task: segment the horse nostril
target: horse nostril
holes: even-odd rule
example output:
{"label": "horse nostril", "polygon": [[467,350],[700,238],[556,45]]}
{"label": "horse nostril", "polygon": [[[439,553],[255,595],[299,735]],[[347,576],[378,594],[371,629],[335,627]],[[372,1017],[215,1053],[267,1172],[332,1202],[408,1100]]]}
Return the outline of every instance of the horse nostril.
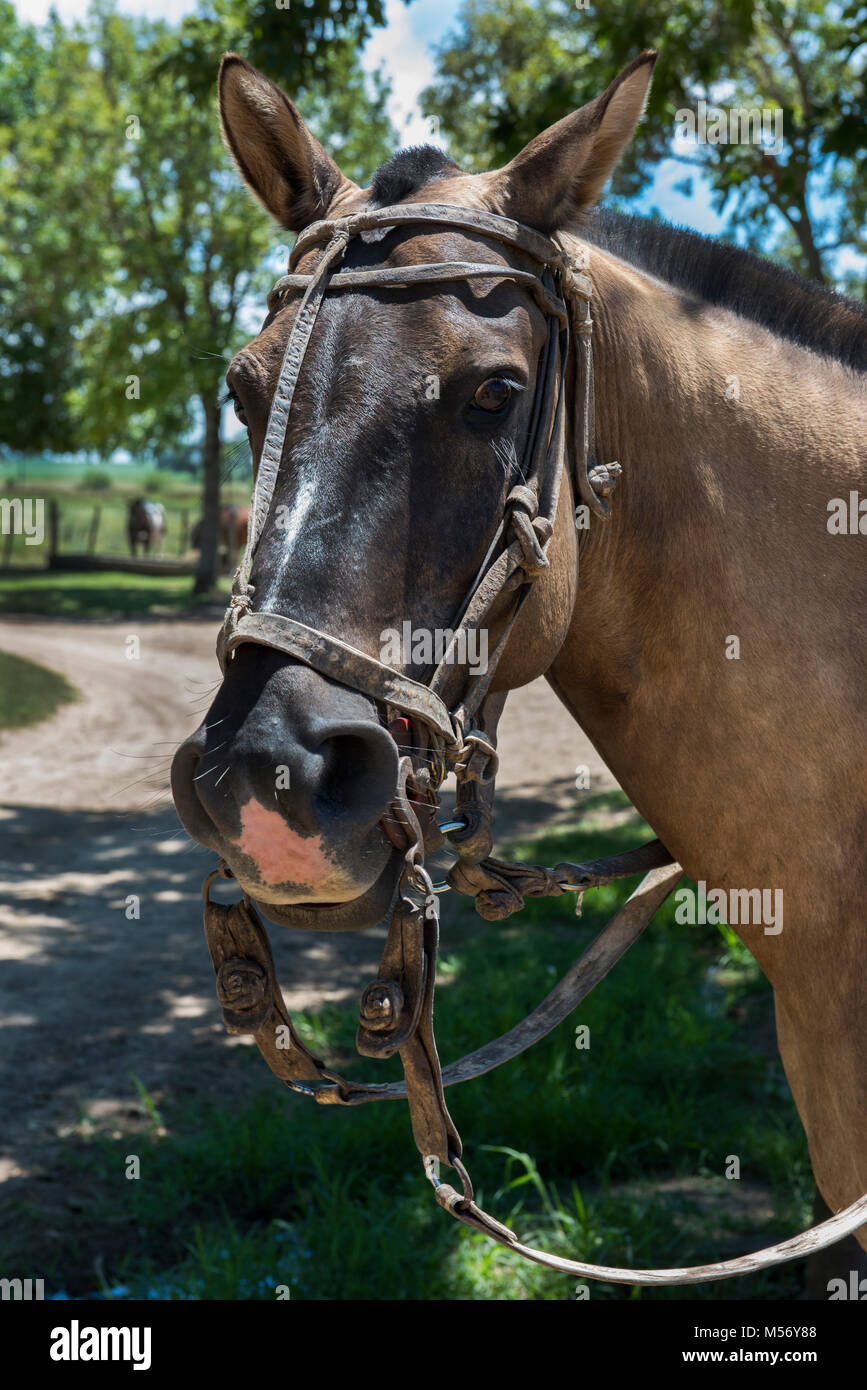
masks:
{"label": "horse nostril", "polygon": [[323,761],[322,773],[315,796],[316,809],[330,818],[344,816],[362,817],[375,822],[380,818],[394,797],[398,770],[397,748],[387,731],[374,724],[359,724],[334,731],[319,744],[315,754]]}
{"label": "horse nostril", "polygon": [[174,803],[182,824],[189,834],[200,843],[219,850],[219,841],[215,825],[205,809],[198,795],[196,781],[204,755],[204,736],[200,729],[181,744],[174,755],[171,768],[171,786]]}

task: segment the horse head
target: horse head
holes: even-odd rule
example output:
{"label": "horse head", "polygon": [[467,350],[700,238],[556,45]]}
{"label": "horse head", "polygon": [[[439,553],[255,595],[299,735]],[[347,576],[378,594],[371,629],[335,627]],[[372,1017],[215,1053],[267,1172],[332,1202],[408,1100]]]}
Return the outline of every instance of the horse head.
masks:
{"label": "horse head", "polygon": [[[395,807],[402,769],[418,835],[436,844],[436,791],[455,743],[447,711],[464,710],[457,740],[485,727],[485,702],[549,669],[570,624],[577,585],[574,459],[583,422],[566,325],[581,339],[572,289],[582,277],[558,257],[556,233],[577,229],[628,144],[643,109],[655,55],[646,53],[625,69],[603,94],[538,137],[502,170],[470,176],[435,148],[401,151],[379,170],[366,190],[344,176],[281,91],[240,57],[227,55],[220,76],[220,111],[225,138],[244,181],[285,230],[300,234],[289,275],[275,287],[262,330],[231,362],[226,383],[250,437],[256,480],[248,546],[223,643],[224,679],[204,722],[175,755],[172,777],[175,804],[189,834],[224,858],[245,891],[277,922],[336,930],[371,925],[386,914],[413,829]],[[450,639],[505,553],[491,602],[457,644]],[[434,673],[439,703],[428,708],[422,693]]]}

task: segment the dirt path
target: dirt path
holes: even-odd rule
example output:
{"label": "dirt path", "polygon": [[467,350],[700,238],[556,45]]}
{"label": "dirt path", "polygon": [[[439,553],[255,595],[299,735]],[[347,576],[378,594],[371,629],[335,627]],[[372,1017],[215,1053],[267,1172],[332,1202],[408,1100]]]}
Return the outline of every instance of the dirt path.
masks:
{"label": "dirt path", "polygon": [[[202,938],[200,883],[214,859],[181,832],[169,798],[167,773],[172,750],[199,722],[220,679],[214,652],[216,621],[70,623],[2,620],[0,648],[41,662],[63,673],[80,689],[83,698],[40,727],[0,736],[3,783],[0,795],[0,1013],[4,1020],[4,1065],[0,1074],[0,1174],[23,1186],[51,1145],[68,1133],[122,1126],[130,1113],[135,1074],[156,1097],[214,1090],[226,1095],[248,1075],[234,1049],[250,1045],[224,1034],[214,999],[213,975]],[[498,835],[505,840],[546,825],[575,823],[580,809],[573,768],[588,764],[593,792],[615,785],[597,755],[543,681],[512,695],[501,728],[501,775],[498,781]],[[328,936],[273,931],[275,953],[289,1008],[308,1009],[354,997],[376,972],[384,931]],[[139,918],[126,918],[126,903],[133,894],[140,900]],[[523,736],[533,729],[533,764],[528,763]]]}
{"label": "dirt path", "polygon": [[[214,651],[217,622],[157,621],[82,623],[0,619],[0,649],[43,663],[64,674],[82,692],[82,702],[63,708],[54,719],[36,728],[0,735],[3,778],[1,804],[112,811],[136,810],[169,801],[167,770],[176,745],[199,724],[221,679]],[[574,770],[580,763],[589,766],[591,788],[596,792],[616,785],[600,758],[543,679],[510,695],[500,730],[501,765],[498,781],[502,834],[524,834],[543,818],[568,823],[575,811]],[[532,760],[527,755],[523,741],[532,729]]]}

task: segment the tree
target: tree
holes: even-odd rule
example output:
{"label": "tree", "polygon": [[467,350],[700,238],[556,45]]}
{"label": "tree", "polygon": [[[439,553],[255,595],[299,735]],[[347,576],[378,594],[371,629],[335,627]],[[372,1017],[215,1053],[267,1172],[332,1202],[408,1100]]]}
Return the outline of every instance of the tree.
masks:
{"label": "tree", "polygon": [[201,94],[211,90],[212,77],[225,50],[236,50],[280,85],[288,86],[290,93],[334,90],[333,50],[345,47],[347,52],[358,53],[373,28],[386,23],[385,0],[202,0],[196,13],[183,19],[174,51],[166,58],[166,68],[191,91]]}
{"label": "tree", "polygon": [[57,93],[75,91],[75,74],[85,57],[55,21],[42,34],[32,25],[19,24],[13,6],[3,0],[0,4],[0,247],[0,447],[15,451],[76,449],[78,443],[70,396],[83,380],[77,337],[89,297],[97,291],[93,256],[85,254],[80,232],[74,234],[68,212],[82,199],[98,129],[83,123],[64,131]]}
{"label": "tree", "polygon": [[[243,339],[238,327],[239,310],[249,295],[262,302],[274,272],[263,264],[273,236],[231,168],[221,143],[212,93],[206,101],[172,64],[179,51],[179,37],[167,27],[122,19],[110,9],[95,10],[93,44],[104,93],[115,115],[118,168],[110,187],[106,214],[125,250],[114,274],[114,289],[125,298],[126,311],[101,316],[92,340],[93,356],[107,363],[125,363],[124,380],[142,393],[135,405],[138,431],[152,441],[177,433],[193,392],[203,421],[203,529],[196,591],[206,591],[214,581],[219,530],[219,496],[222,453],[222,381],[227,361]],[[330,84],[340,96],[333,104],[320,98],[322,127],[346,118],[346,102],[353,101],[353,127],[363,132],[349,153],[377,164],[387,151],[392,130],[384,113],[385,90],[380,82],[368,96],[351,44],[341,40],[330,50]],[[117,403],[118,373],[102,374],[95,361],[88,375],[87,405],[103,430],[117,424],[118,410],[92,411],[95,398],[106,389]]]}
{"label": "tree", "polygon": [[[119,15],[110,2],[98,0],[83,23],[66,30],[55,20],[41,37],[42,53],[27,115],[15,122],[15,142],[3,179],[22,181],[21,209],[31,206],[34,229],[47,222],[38,257],[26,272],[35,286],[57,246],[70,251],[54,312],[79,315],[64,346],[74,363],[63,394],[69,445],[108,452],[120,447],[139,453],[171,448],[198,428],[203,436],[203,529],[196,591],[209,590],[215,578],[219,527],[219,498],[223,451],[223,378],[228,361],[245,337],[238,320],[247,301],[263,303],[275,270],[265,262],[275,243],[271,228],[237,177],[221,142],[216,114],[214,66],[204,95],[175,64],[182,40],[168,25]],[[386,89],[382,80],[366,83],[351,42],[340,38],[323,58],[329,74],[327,89],[308,94],[307,113],[323,139],[337,149],[345,169],[361,176],[388,155],[394,135],[385,112]]]}
{"label": "tree", "polygon": [[[816,280],[831,279],[836,255],[842,248],[867,255],[867,203],[864,65],[867,48],[864,0],[830,6],[819,0],[687,0],[650,0],[638,7],[633,0],[613,0],[584,9],[561,0],[468,0],[460,14],[458,30],[437,51],[437,77],[422,97],[425,112],[439,116],[458,156],[471,167],[493,167],[509,160],[534,135],[601,91],[627,59],[648,46],[660,49],[646,120],[614,179],[614,195],[633,197],[648,181],[654,164],[673,156],[700,170],[710,185],[714,207],[749,246],[771,252]],[[779,153],[756,143],[672,146],[676,112],[716,100],[727,108],[775,108],[783,112],[784,144]],[[863,295],[863,275],[842,269],[837,278]]]}

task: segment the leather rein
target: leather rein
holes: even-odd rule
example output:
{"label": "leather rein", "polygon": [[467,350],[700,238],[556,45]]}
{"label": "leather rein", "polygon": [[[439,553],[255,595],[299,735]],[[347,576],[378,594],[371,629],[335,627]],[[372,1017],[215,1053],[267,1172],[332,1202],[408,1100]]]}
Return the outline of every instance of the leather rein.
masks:
{"label": "leather rein", "polygon": [[[400,756],[397,793],[389,811],[408,839],[378,979],[366,987],[361,1002],[356,1047],[364,1057],[401,1056],[406,1082],[357,1084],[328,1069],[302,1042],[284,1006],[268,937],[248,895],[231,906],[210,901],[209,889],[216,875],[233,876],[224,864],[204,881],[204,926],[227,1030],[252,1035],[270,1069],[289,1089],[327,1105],[356,1105],[384,1099],[407,1099],[415,1142],[439,1204],[463,1223],[528,1259],[564,1273],[613,1282],[654,1285],[707,1282],[783,1263],[835,1243],[867,1221],[867,1195],[832,1218],[789,1241],[735,1260],[683,1269],[630,1270],[565,1259],[521,1244],[516,1234],[476,1205],[458,1133],[446,1107],[444,1088],[479,1076],[523,1052],[566,1018],[632,945],[682,877],[682,869],[657,839],[619,856],[549,869],[490,858],[496,748],[483,729],[485,700],[500,657],[535,579],[546,570],[566,459],[567,368],[571,358],[569,304],[576,329],[572,498],[601,520],[607,519],[620,465],[590,467],[593,420],[591,285],[580,264],[552,241],[515,221],[483,211],[441,204],[402,204],[315,223],[298,236],[286,274],[272,288],[268,308],[276,313],[290,292],[303,290],[274,393],[250,510],[248,539],[216,648],[222,671],[245,641],[273,648],[374,699],[385,721],[396,714],[409,721],[418,757]],[[451,643],[426,684],[412,679],[339,639],[283,614],[255,611],[250,579],[255,552],[266,524],[285,447],[290,406],[325,292],[509,280],[532,294],[548,323],[518,483],[510,489],[487,555],[456,617]],[[523,907],[523,897],[557,895],[583,891],[641,872],[644,880],[543,1002],[511,1031],[442,1069],[432,1024],[439,928],[439,893],[450,887],[473,897],[479,914],[499,921]],[[538,266],[536,273],[490,262],[437,262],[407,266],[341,269],[351,239],[377,242],[394,230],[418,225],[474,233],[521,252]],[[510,610],[482,675],[470,675],[454,657],[469,632],[483,627],[502,595],[511,595]],[[439,786],[451,770],[457,783],[455,820],[423,831],[415,809],[420,799],[437,808]],[[445,884],[434,885],[424,865],[424,854],[442,843],[445,834],[458,857]],[[314,247],[324,247],[311,274],[296,273],[299,258]],[[461,1190],[442,1180],[441,1164],[455,1170]]]}

